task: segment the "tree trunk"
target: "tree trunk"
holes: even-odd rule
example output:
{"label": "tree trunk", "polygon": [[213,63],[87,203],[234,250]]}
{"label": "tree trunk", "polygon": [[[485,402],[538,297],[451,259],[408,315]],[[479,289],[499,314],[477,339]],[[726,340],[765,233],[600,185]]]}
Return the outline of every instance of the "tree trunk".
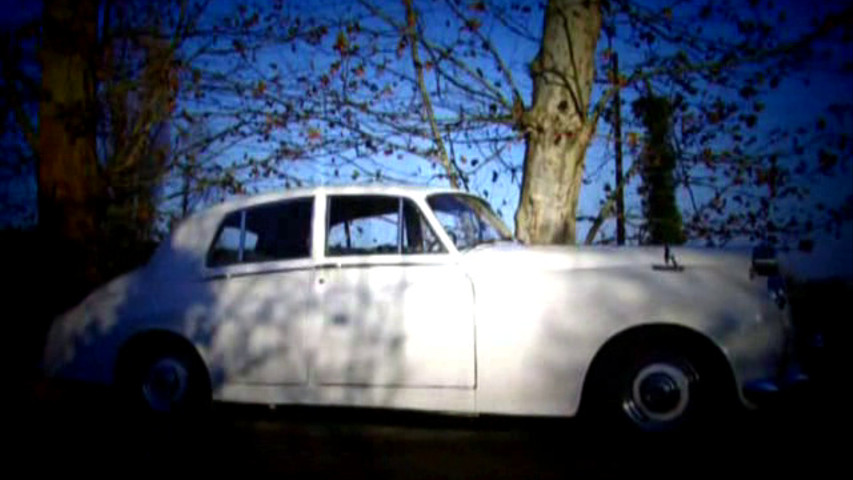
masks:
{"label": "tree trunk", "polygon": [[38,190],[39,230],[53,246],[46,260],[53,264],[53,270],[65,280],[54,279],[58,283],[83,290],[99,280],[94,260],[96,255],[94,238],[97,234],[100,183],[97,164],[95,135],[96,91],[92,54],[97,51],[97,2],[93,0],[47,0],[44,4],[43,43],[39,54],[42,68],[43,97],[40,102],[38,116]]}
{"label": "tree trunk", "polygon": [[542,46],[530,69],[534,86],[532,107],[522,116],[521,125],[526,134],[526,146],[522,187],[516,218],[516,233],[522,241],[535,244],[574,243],[576,238],[576,213],[584,167],[585,154],[595,130],[595,121],[590,119],[589,110],[595,64],[595,50],[601,28],[601,14],[599,2],[579,0],[550,0],[545,13]]}

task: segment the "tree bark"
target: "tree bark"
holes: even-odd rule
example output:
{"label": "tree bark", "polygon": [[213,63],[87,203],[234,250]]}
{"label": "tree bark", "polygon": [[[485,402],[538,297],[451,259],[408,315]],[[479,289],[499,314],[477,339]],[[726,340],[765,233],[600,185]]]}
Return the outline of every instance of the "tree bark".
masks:
{"label": "tree bark", "polygon": [[595,130],[595,122],[589,111],[595,65],[595,51],[602,23],[599,1],[571,0],[550,0],[545,13],[542,44],[538,55],[530,68],[534,86],[532,106],[522,115],[521,125],[526,135],[526,146],[522,187],[516,218],[516,235],[524,242],[536,244],[574,243],[576,238],[576,213],[584,167],[585,154]]}
{"label": "tree bark", "polygon": [[97,232],[100,184],[97,164],[95,136],[96,88],[92,56],[97,50],[97,35],[98,9],[96,0],[47,0],[44,4],[44,36],[39,55],[42,68],[43,97],[39,104],[37,153],[39,228],[46,238],[56,246],[46,253],[58,264],[54,266],[59,275],[66,277],[70,286],[85,289],[85,284],[99,281],[94,259],[96,254],[92,245]]}

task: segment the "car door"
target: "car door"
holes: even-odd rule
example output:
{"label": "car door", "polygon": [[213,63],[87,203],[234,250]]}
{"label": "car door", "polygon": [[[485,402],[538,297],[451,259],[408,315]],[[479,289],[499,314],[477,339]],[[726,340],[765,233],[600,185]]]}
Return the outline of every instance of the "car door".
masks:
{"label": "car door", "polygon": [[312,382],[323,385],[402,387],[443,387],[469,389],[475,387],[475,340],[472,284],[455,259],[430,228],[418,206],[412,200],[395,196],[365,195],[329,195],[327,199],[324,255],[315,272],[314,288],[321,315],[321,322],[312,370]]}
{"label": "car door", "polygon": [[215,368],[211,373],[218,382],[243,384],[305,384],[308,378],[305,354],[303,330],[310,296],[313,263],[310,253],[313,197],[304,197],[251,207],[228,214],[220,227],[207,258],[207,282],[215,300],[210,357]]}

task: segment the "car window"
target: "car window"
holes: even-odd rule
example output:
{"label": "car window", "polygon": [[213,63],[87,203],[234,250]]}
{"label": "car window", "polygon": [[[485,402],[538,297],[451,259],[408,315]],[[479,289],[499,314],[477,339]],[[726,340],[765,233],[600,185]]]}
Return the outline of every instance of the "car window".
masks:
{"label": "car window", "polygon": [[397,197],[369,195],[365,196],[329,196],[329,205],[326,254],[331,256],[344,255],[441,253],[446,251],[426,221],[420,210],[411,200]]}
{"label": "car window", "polygon": [[405,223],[403,225],[404,232],[402,236],[403,241],[402,252],[406,254],[437,253],[446,253],[446,249],[427,222],[419,208],[411,200],[405,199],[403,207]]}
{"label": "car window", "polygon": [[432,209],[438,221],[459,250],[466,250],[481,244],[512,239],[512,235],[499,219],[482,200],[471,196],[459,194],[437,194],[428,197],[427,202]]}
{"label": "car window", "polygon": [[247,209],[245,224],[245,235],[242,261],[247,263],[289,259],[305,258],[310,256],[311,225],[313,200],[306,198],[259,206]]}
{"label": "car window", "polygon": [[237,263],[239,259],[242,211],[237,211],[227,215],[219,229],[217,237],[208,254],[207,263],[209,267],[217,267]]}
{"label": "car window", "polygon": [[217,237],[208,256],[208,267],[216,267],[240,263],[248,263],[279,260],[305,258],[310,256],[311,223],[313,208],[313,198],[305,198],[252,207],[243,211],[233,212],[227,216],[220,227]]}
{"label": "car window", "polygon": [[329,207],[326,251],[327,255],[357,255],[398,253],[399,229],[399,199],[395,197],[377,196],[330,196]]}

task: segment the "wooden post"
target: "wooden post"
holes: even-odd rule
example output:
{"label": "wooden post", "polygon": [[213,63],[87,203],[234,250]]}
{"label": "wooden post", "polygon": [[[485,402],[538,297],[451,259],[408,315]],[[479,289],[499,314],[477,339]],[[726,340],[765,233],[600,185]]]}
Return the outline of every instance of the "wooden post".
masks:
{"label": "wooden post", "polygon": [[621,121],[621,97],[618,85],[619,79],[618,55],[614,52],[612,56],[613,79],[617,84],[617,89],[614,98],[614,121],[615,155],[616,221],[616,229],[617,245],[625,245],[625,230],[624,197],[622,148]]}

